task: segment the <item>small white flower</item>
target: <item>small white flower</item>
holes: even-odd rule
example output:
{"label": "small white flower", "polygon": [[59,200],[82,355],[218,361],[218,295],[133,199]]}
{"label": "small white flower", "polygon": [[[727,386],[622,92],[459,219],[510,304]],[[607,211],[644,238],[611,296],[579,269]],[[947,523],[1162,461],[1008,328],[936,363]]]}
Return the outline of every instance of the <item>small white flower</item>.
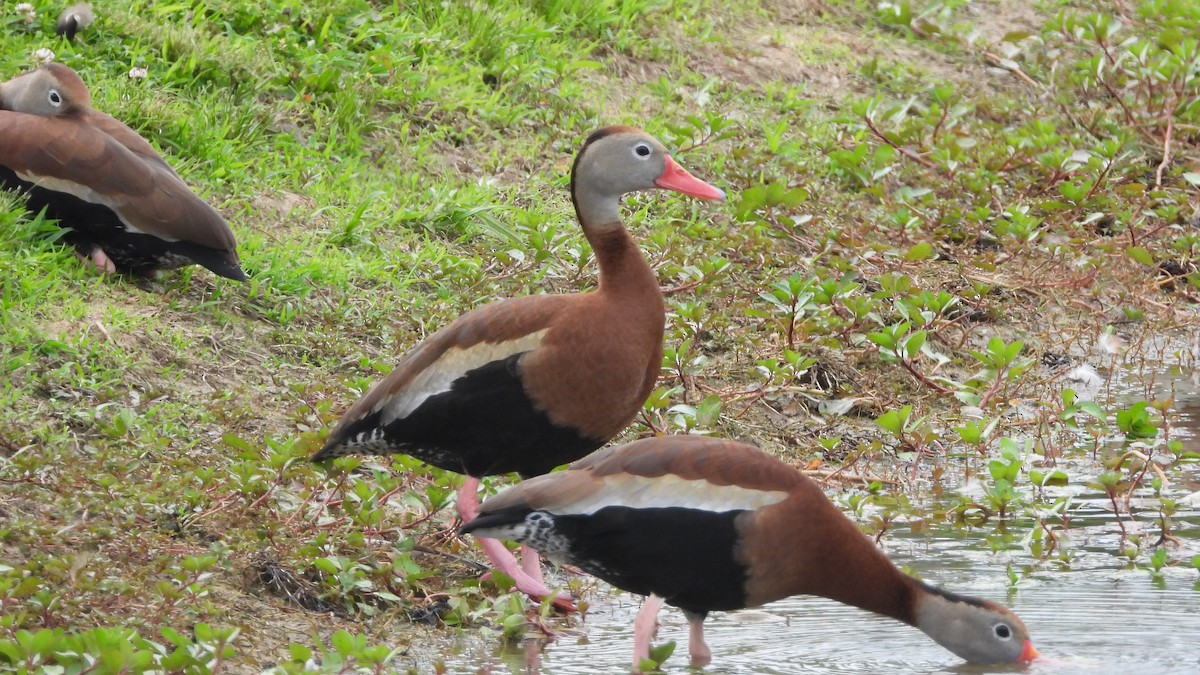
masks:
{"label": "small white flower", "polygon": [[138,80],[147,78],[148,74],[148,70],[144,67],[135,66],[131,68],[128,74],[129,78]]}
{"label": "small white flower", "polygon": [[56,56],[54,52],[47,48],[39,48],[32,53],[32,56],[35,62],[39,64],[45,64],[54,61]]}
{"label": "small white flower", "polygon": [[30,24],[36,19],[36,11],[32,3],[18,3],[14,9],[15,13],[20,17],[25,24]]}

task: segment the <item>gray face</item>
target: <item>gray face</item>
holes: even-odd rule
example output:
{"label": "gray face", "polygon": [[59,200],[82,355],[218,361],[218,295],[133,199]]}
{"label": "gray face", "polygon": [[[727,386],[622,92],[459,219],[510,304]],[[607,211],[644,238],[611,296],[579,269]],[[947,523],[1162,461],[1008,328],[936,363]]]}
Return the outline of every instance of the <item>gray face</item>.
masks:
{"label": "gray face", "polygon": [[655,180],[662,175],[666,165],[667,150],[656,140],[643,134],[624,132],[602,138],[589,148],[577,169],[576,182],[600,194],[617,196],[630,192],[655,188]]}
{"label": "gray face", "polygon": [[939,599],[941,601],[926,601],[921,609],[929,612],[919,618],[919,627],[945,648],[967,661],[972,663],[991,664],[1015,662],[1022,656],[1025,642],[1029,639],[1028,630],[1017,617],[1007,610]]}
{"label": "gray face", "polygon": [[67,91],[50,72],[40,69],[29,73],[26,73],[12,79],[0,86],[0,109],[48,117],[58,116],[71,108],[73,103]]}

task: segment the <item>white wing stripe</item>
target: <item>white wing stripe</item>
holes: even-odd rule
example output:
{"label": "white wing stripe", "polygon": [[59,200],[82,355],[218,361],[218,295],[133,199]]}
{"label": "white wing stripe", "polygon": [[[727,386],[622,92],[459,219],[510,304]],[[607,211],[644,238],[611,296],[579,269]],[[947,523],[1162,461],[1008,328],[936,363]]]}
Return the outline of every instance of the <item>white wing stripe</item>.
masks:
{"label": "white wing stripe", "polygon": [[[112,210],[125,226],[130,233],[145,234],[128,221],[117,209],[120,204],[101,193],[93,190],[89,187],[72,181],[51,176],[42,176],[30,173],[14,172],[20,179],[45,189],[70,195],[87,202],[104,206]],[[160,236],[159,238],[169,241],[175,240]]]}
{"label": "white wing stripe", "polygon": [[759,490],[733,485],[715,485],[704,480],[688,480],[674,476],[645,477],[626,475],[606,477],[607,488],[602,488],[576,501],[549,509],[555,515],[591,515],[606,507],[619,506],[630,508],[685,508],[719,513],[736,510],[754,510],[780,502],[787,498],[789,492]]}
{"label": "white wing stripe", "polygon": [[472,370],[520,353],[538,348],[548,328],[512,340],[501,342],[481,342],[465,348],[450,348],[436,361],[412,379],[408,385],[395,396],[383,399],[379,407],[383,410],[381,423],[385,425],[409,415],[430,397],[448,391],[453,382]]}

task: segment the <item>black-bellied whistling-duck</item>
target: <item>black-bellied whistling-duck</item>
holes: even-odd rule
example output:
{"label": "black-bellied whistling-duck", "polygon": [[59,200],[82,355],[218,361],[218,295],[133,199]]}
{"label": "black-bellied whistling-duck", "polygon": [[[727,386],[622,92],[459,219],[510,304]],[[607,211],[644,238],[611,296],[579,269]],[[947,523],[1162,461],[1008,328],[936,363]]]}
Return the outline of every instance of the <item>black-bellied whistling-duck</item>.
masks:
{"label": "black-bellied whistling-duck", "polygon": [[76,34],[90,25],[94,19],[94,14],[89,3],[84,2],[74,4],[68,7],[60,14],[56,23],[56,34],[65,38],[69,41],[73,41]]}
{"label": "black-bellied whistling-duck", "polygon": [[71,230],[63,237],[102,271],[144,274],[198,263],[220,276],[244,281],[231,229],[214,209],[194,194],[146,140],[115,118],[90,108],[90,93],[75,71],[60,64],[49,64],[0,84],[0,186],[25,192],[30,211],[42,211]]}
{"label": "black-bellied whistling-duck", "polygon": [[811,479],[753,446],[724,440],[692,436],[669,436],[646,439],[604,449],[562,471],[526,480],[483,502],[478,517],[461,528],[464,533],[521,541],[560,562],[570,563],[624,590],[649,596],[635,623],[634,669],[647,656],[658,610],[663,601],[683,609],[690,622],[689,649],[693,665],[704,666],[712,657],[703,639],[703,622],[710,611],[748,608],[797,594],[822,596],[911,624],[969,663],[1002,663],[1033,660],[1037,655],[1024,624],[1012,611],[996,603],[944,592],[903,573],[829,500]]}
{"label": "black-bellied whistling-duck", "polygon": [[[579,221],[600,265],[599,289],[590,293],[520,297],[473,309],[410,350],[391,373],[348,410],[314,462],[354,453],[373,454],[405,453],[443,469],[467,474],[456,505],[464,523],[475,517],[479,477],[512,472],[531,477],[587,455],[625,428],[644,404],[660,373],[665,310],[657,279],[621,222],[618,205],[623,194],[661,187],[704,199],[722,200],[725,193],[682,170],[657,140],[634,127],[611,126],[592,133],[578,153],[571,174],[571,193]],[[523,571],[501,542],[484,539],[482,545],[494,564],[516,581],[518,589],[534,597],[547,597],[536,552],[525,550]],[[570,608],[569,596],[559,596],[555,603]]]}

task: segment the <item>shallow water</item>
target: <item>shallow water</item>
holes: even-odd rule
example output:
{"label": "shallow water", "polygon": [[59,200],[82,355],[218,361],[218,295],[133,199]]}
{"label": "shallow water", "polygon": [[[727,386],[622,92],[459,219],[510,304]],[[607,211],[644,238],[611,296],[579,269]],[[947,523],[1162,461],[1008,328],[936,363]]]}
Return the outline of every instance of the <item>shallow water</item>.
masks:
{"label": "shallow water", "polygon": [[[1185,562],[1200,554],[1200,467],[1192,466],[1170,473],[1173,483],[1164,492],[1182,499],[1181,510],[1172,518],[1179,544],[1170,548],[1170,559],[1181,563],[1164,569],[1158,578],[1145,568],[1146,552],[1139,556],[1140,568],[1118,554],[1120,539],[1108,498],[1078,482],[1051,491],[1052,496],[1072,496],[1071,522],[1061,547],[1071,553],[1067,557],[1034,558],[1021,540],[1031,526],[1017,519],[1010,549],[993,554],[984,540],[998,529],[994,523],[971,529],[935,524],[918,534],[893,530],[884,541],[894,562],[915,569],[924,580],[952,591],[999,601],[1013,608],[1027,624],[1041,657],[1030,666],[970,667],[913,628],[820,598],[794,597],[757,609],[709,616],[705,635],[713,652],[713,663],[702,672],[741,674],[828,673],[928,673],[1131,674],[1200,673],[1200,572]],[[591,606],[585,618],[570,620],[570,626],[554,625],[558,637],[508,646],[467,634],[445,658],[445,673],[539,673],[561,675],[629,672],[632,645],[632,622],[642,600],[599,582],[587,599]],[[1175,396],[1172,437],[1182,440],[1186,449],[1200,452],[1200,374],[1191,369],[1142,378],[1126,373],[1106,384],[1112,388],[1096,397],[1114,401],[1138,400],[1150,393],[1156,397]],[[661,614],[657,644],[675,640],[676,650],[663,669],[669,673],[697,672],[687,668],[687,624],[680,611],[667,607]],[[1133,501],[1135,515],[1121,514],[1129,534],[1157,539],[1156,502],[1143,490]],[[1062,461],[1073,481],[1096,471],[1089,457]],[[1010,566],[1021,578],[1012,588],[1005,570]],[[960,486],[965,494],[977,493],[981,485]]]}
{"label": "shallow water", "polygon": [[[1046,569],[1023,578],[1010,596],[1004,570],[1010,558],[967,548],[965,539],[948,538],[893,541],[889,552],[897,563],[918,569],[926,581],[960,592],[1003,602],[1021,614],[1042,656],[1029,667],[969,667],[913,628],[820,598],[794,597],[754,610],[713,614],[706,623],[706,636],[713,651],[713,664],[703,672],[759,674],[810,673],[997,673],[1007,672],[1072,674],[1097,673],[1151,674],[1200,672],[1200,596],[1195,569],[1167,568],[1159,585],[1145,569],[1122,569],[1108,552],[1080,553],[1068,570]],[[549,643],[530,640],[521,645],[466,650],[447,660],[448,673],[627,673],[632,649],[632,623],[641,599],[600,585],[587,617]],[[687,673],[687,625],[680,611],[668,607],[661,614],[657,643],[675,640],[678,648],[665,666],[665,672]],[[1200,532],[1200,514],[1189,515],[1193,538]],[[1192,538],[1184,544],[1200,552],[1200,543]]]}

